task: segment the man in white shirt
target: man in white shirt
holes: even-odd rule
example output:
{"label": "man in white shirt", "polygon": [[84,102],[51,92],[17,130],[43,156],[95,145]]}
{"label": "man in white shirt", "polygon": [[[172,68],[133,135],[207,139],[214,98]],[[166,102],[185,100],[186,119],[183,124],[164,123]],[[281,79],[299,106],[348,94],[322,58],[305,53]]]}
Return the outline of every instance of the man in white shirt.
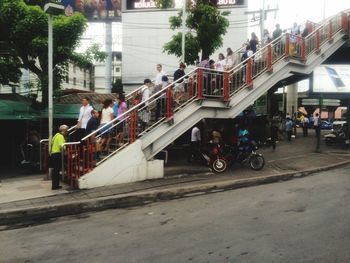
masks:
{"label": "man in white shirt", "polygon": [[321,126],[321,122],[319,116],[319,115],[320,114],[316,113],[314,118],[313,121],[315,131],[316,137],[319,137],[320,135]]}
{"label": "man in white shirt", "polygon": [[80,140],[87,135],[86,132],[86,127],[88,122],[91,117],[91,112],[93,109],[93,108],[89,103],[89,99],[86,97],[82,99],[82,104],[77,122],[76,131],[76,139],[79,140]]}
{"label": "man in white shirt", "polygon": [[306,137],[308,136],[309,118],[306,116],[308,115],[305,115],[302,122],[303,126],[303,136]]}
{"label": "man in white shirt", "polygon": [[155,79],[155,89],[163,87],[162,86],[162,77],[165,76],[166,76],[166,72],[162,70],[162,66],[161,64],[157,64],[156,69],[157,69],[157,73]]}
{"label": "man in white shirt", "polygon": [[198,126],[200,125],[196,125],[192,128],[191,133],[191,138],[190,149],[190,153],[188,157],[188,162],[190,162],[193,160],[199,160],[200,151],[201,135],[199,127]]}
{"label": "man in white shirt", "polygon": [[152,83],[150,79],[145,79],[144,82],[144,86],[142,88],[142,97],[141,102],[146,104],[145,105],[147,106],[149,102],[148,101],[148,100],[150,96],[151,92],[150,88],[152,87]]}

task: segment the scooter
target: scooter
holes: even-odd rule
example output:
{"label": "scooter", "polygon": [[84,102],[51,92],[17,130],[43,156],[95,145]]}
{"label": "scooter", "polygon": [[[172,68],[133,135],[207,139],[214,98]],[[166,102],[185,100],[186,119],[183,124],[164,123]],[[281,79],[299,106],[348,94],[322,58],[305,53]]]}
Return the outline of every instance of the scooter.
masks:
{"label": "scooter", "polygon": [[328,134],[324,135],[325,144],[328,145],[345,144],[346,136],[346,134],[344,130],[342,129],[337,129]]}
{"label": "scooter", "polygon": [[253,141],[252,140],[245,143],[241,143],[237,146],[230,145],[226,145],[223,150],[224,158],[227,161],[228,165],[232,165],[234,163],[241,163],[245,165],[250,167],[252,170],[256,170],[257,171],[263,169],[263,168],[265,164],[265,160],[262,154],[257,152],[258,148],[257,144]]}
{"label": "scooter", "polygon": [[20,163],[21,165],[26,171],[28,173],[38,172],[40,170],[39,155],[38,149],[32,144],[21,144],[20,147],[20,152],[22,159]]}
{"label": "scooter", "polygon": [[223,156],[222,151],[220,144],[212,143],[210,143],[204,151],[201,151],[201,156],[206,164],[208,166],[212,168],[214,172],[220,173],[224,172],[227,168],[227,163]]}

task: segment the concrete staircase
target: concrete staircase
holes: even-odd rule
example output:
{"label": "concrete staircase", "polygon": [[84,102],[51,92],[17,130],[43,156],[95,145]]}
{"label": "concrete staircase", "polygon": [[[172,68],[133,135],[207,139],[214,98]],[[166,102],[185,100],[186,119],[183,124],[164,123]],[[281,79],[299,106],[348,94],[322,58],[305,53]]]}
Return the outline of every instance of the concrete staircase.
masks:
{"label": "concrete staircase", "polygon": [[[129,109],[120,120],[112,121],[113,126],[123,125],[126,132],[124,136],[125,145],[108,156],[85,174],[79,176],[75,178],[78,182],[79,188],[90,188],[113,184],[132,182],[163,177],[164,173],[163,161],[153,159],[153,157],[203,118],[234,118],[278,82],[295,74],[309,74],[319,65],[347,42],[349,34],[349,11],[345,11],[324,21],[305,38],[297,37],[295,44],[289,34],[285,34],[260,50],[254,56],[239,64],[229,72],[218,72],[213,70],[198,68],[176,82],[169,85],[150,97],[147,104],[140,103]],[[139,130],[142,112],[150,108],[155,109],[160,100],[165,104],[162,110],[163,117],[159,121],[155,121],[151,127],[144,131]],[[173,102],[174,90],[181,83],[185,83],[184,100],[179,104]]]}

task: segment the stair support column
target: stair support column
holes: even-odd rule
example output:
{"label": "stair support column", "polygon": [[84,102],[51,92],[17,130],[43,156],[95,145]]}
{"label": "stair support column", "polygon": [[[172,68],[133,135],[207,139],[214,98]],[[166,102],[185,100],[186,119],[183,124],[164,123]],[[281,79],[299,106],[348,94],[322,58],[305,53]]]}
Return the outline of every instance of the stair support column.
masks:
{"label": "stair support column", "polygon": [[167,87],[166,94],[166,118],[169,120],[173,118],[172,105],[172,92],[170,86],[168,89]]}
{"label": "stair support column", "polygon": [[197,99],[201,99],[200,100],[204,99],[203,92],[203,69],[198,69],[197,74]]}
{"label": "stair support column", "polygon": [[224,102],[228,102],[230,100],[229,97],[229,72],[224,72],[224,79],[223,96]]}
{"label": "stair support column", "polygon": [[285,57],[288,58],[289,56],[290,40],[290,35],[288,32],[285,36]]}
{"label": "stair support column", "polygon": [[332,20],[329,21],[329,25],[328,28],[329,26],[328,31],[328,41],[331,42],[333,41],[333,29]]}
{"label": "stair support column", "polygon": [[273,69],[272,60],[272,46],[270,43],[267,47],[267,69],[270,73]]}
{"label": "stair support column", "polygon": [[252,63],[253,63],[251,58],[249,59],[248,60],[246,66],[246,83],[249,88],[251,88],[253,86],[252,73]]}
{"label": "stair support column", "polygon": [[316,31],[316,53],[319,54],[320,52],[320,31],[318,28]]}
{"label": "stair support column", "polygon": [[349,33],[349,20],[348,15],[344,12],[342,12],[341,15],[341,26],[344,32],[344,33],[348,35]]}

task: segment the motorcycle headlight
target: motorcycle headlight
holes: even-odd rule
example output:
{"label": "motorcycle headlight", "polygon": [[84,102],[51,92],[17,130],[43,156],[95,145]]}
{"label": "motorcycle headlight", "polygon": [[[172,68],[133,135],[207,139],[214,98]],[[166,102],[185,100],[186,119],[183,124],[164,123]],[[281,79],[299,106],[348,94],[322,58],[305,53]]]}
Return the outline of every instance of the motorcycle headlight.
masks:
{"label": "motorcycle headlight", "polygon": [[212,154],[214,155],[218,155],[219,153],[219,149],[216,147],[215,146],[212,150]]}

